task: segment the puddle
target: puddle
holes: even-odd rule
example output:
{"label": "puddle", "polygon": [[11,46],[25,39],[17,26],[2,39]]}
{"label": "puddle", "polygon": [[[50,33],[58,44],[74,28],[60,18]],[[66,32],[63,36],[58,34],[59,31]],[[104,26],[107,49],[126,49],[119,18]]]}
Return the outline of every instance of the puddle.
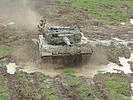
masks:
{"label": "puddle", "polygon": [[97,45],[102,45],[107,46],[111,45],[111,42],[113,41],[109,40],[101,40],[98,39],[94,40],[87,40],[87,42],[94,46]]}
{"label": "puddle", "polygon": [[83,66],[83,67],[79,69],[74,69],[77,71],[76,75],[79,76],[90,77],[91,78],[96,74],[100,72],[101,73],[108,73],[106,72],[115,73],[119,73],[124,72],[125,74],[132,73],[131,69],[130,68],[130,64],[127,62],[132,61],[133,61],[133,53],[132,53],[130,58],[128,59],[127,59],[124,57],[119,57],[120,64],[123,66],[120,66],[114,63],[110,62],[109,64],[105,65],[99,65],[101,66],[95,65],[91,65]]}
{"label": "puddle", "polygon": [[124,22],[119,23],[122,25],[126,25],[126,23]]}
{"label": "puddle", "polygon": [[[132,61],[133,61],[133,53],[131,53],[131,57],[128,59],[127,59],[124,57],[119,57],[120,64],[123,66],[114,70],[115,69],[113,69],[105,71],[106,72],[114,73],[118,73],[122,71],[126,74],[131,73],[132,73],[131,69],[130,68],[130,64],[127,62]],[[133,100],[133,83],[131,83],[131,88],[132,92],[131,96],[131,100]]]}
{"label": "puddle", "polygon": [[130,19],[130,22],[133,26],[133,19]]}
{"label": "puddle", "polygon": [[119,69],[120,67],[120,66],[114,63],[110,62],[109,64],[105,65],[98,65],[100,66],[96,65],[88,65],[81,67],[83,68],[76,69],[75,67],[75,69],[77,73],[75,73],[75,75],[80,76],[82,76],[92,78],[98,73],[100,72],[103,73],[108,71],[112,72],[110,71],[114,71],[111,69]]}
{"label": "puddle", "polygon": [[119,69],[123,71],[124,71],[125,74],[132,73],[132,72],[130,68],[130,64],[127,62],[132,61],[133,61],[133,53],[131,53],[131,57],[129,59],[123,58],[125,57],[120,57],[119,60],[121,65],[122,65],[124,66]]}
{"label": "puddle", "polygon": [[16,70],[17,67],[15,63],[8,63],[10,64],[6,65],[7,69],[7,73],[11,74],[15,74]]}
{"label": "puddle", "polygon": [[117,46],[117,45],[122,44],[126,46],[128,46],[128,43],[133,43],[133,41],[131,40],[127,40],[129,41],[120,39],[117,37],[115,37],[110,40],[101,40],[97,39],[93,40],[86,40],[87,42],[94,46],[98,45],[109,46],[113,43],[113,44]]}
{"label": "puddle", "polygon": [[58,73],[54,68],[48,68],[47,65],[45,69],[43,69],[39,67],[35,64],[29,64],[22,66],[18,66],[23,69],[19,69],[19,71],[21,71],[29,73],[40,72],[44,74],[45,75],[47,75],[53,77],[59,74]]}
{"label": "puddle", "polygon": [[11,22],[4,25],[6,28],[6,26],[10,26],[15,24],[15,22]]}
{"label": "puddle", "polygon": [[119,37],[113,37],[115,38],[111,38],[114,40],[124,42],[124,40],[117,38]]}
{"label": "puddle", "polygon": [[127,59],[124,57],[119,57],[120,64],[123,66],[119,66],[116,64],[117,65],[114,64],[115,67],[116,65],[116,67],[109,69],[107,69],[104,73],[108,72],[113,73],[117,73],[121,72],[121,71],[125,73],[125,74],[132,73],[131,69],[130,68],[130,64],[127,62],[132,61],[133,61],[133,53],[132,53],[130,58],[128,59]]}

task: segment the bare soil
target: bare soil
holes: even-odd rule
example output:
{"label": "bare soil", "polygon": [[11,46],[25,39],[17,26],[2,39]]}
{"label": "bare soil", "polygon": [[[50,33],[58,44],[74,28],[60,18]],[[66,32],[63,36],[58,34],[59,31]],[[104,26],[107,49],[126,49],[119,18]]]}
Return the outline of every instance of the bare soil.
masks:
{"label": "bare soil", "polygon": [[[10,96],[8,99],[11,100],[53,100],[96,100],[94,99],[103,100],[112,100],[110,96],[109,91],[105,86],[104,83],[110,81],[112,78],[115,82],[119,82],[122,78],[126,78],[127,82],[131,83],[130,82],[129,78],[124,74],[123,73],[117,74],[106,74],[106,76],[102,75],[100,76],[98,75],[93,78],[93,79],[81,77],[77,77],[69,74],[65,74],[59,75],[53,78],[45,75],[41,73],[32,73],[28,74],[24,72],[17,71],[14,75],[9,75],[11,74],[6,73],[6,68],[4,67],[2,68],[0,68],[0,74],[3,75],[4,82],[7,90]],[[131,95],[126,92],[122,94],[129,97]],[[129,92],[130,94],[130,86],[128,86]],[[49,99],[49,98],[53,98],[54,99]],[[118,79],[118,80],[115,79],[119,78]],[[108,78],[109,76],[109,80]]]}
{"label": "bare soil", "polygon": [[[75,76],[71,76],[76,80],[76,83],[72,84],[68,82],[69,75],[57,75],[58,71],[53,68],[46,67],[43,72],[42,69],[38,69],[42,63],[40,57],[38,53],[38,49],[37,45],[33,43],[32,39],[38,37],[38,32],[36,27],[37,23],[31,27],[26,25],[20,25],[16,24],[10,27],[6,27],[0,24],[0,45],[5,45],[11,48],[10,54],[1,60],[6,59],[6,64],[10,62],[14,62],[21,67],[28,66],[27,70],[34,71],[30,74],[18,71],[13,75],[8,74],[5,67],[0,67],[0,72],[4,77],[4,81],[8,89],[10,96],[9,100],[66,100],[95,100],[93,99],[100,100],[110,100],[109,96],[108,91],[102,83],[106,81],[101,78],[94,77],[94,79],[81,77],[77,77],[80,79],[75,79]],[[120,39],[128,41],[132,40],[133,36],[133,30],[131,25],[120,26],[113,26],[105,25],[98,20],[94,19],[87,15],[85,11],[75,7],[68,3],[56,3],[49,0],[31,0],[29,5],[30,9],[40,16],[45,18],[47,21],[47,26],[55,26],[53,25],[60,26],[78,26],[85,35],[89,40],[110,40],[113,38],[117,37]],[[111,61],[119,64],[118,57],[123,56],[129,58],[130,54],[130,50],[122,46],[123,49],[115,47],[118,47],[113,45],[109,46],[101,46],[99,45],[95,48],[95,52],[92,56],[91,60],[92,64],[97,63],[98,66],[102,64],[106,64]],[[76,89],[83,85],[88,93],[84,92],[83,97],[81,96],[82,92]],[[75,70],[79,71],[84,70],[88,70],[88,66],[83,66],[83,68],[78,68]],[[92,73],[86,72],[77,74],[79,76],[83,76],[83,74],[87,74],[84,76],[88,76]],[[122,76],[129,78],[124,74],[118,74],[118,77],[124,77]],[[132,48],[130,49],[133,50],[133,43],[127,45]],[[4,22],[6,19],[2,19],[0,22]],[[77,15],[72,17],[70,16],[76,14]],[[83,80],[81,81],[78,84],[78,80]],[[113,53],[109,51],[113,49]],[[45,76],[44,74],[53,76]],[[117,77],[117,74],[113,75]],[[127,96],[130,97],[130,94]],[[36,73],[41,72],[43,73]],[[48,99],[53,98],[55,99]],[[101,58],[102,55],[102,60]]]}

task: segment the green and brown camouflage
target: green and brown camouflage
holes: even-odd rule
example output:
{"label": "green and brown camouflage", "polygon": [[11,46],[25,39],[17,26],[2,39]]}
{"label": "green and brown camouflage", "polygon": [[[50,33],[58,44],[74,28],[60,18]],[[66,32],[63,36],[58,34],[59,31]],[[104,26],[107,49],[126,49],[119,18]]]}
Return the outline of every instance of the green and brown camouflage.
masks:
{"label": "green and brown camouflage", "polygon": [[89,62],[89,59],[93,51],[90,44],[88,43],[82,43],[83,35],[79,28],[75,27],[62,27],[58,26],[50,27],[43,27],[46,25],[41,25],[44,26],[40,28],[39,43],[39,50],[44,63],[51,64],[57,66],[57,65],[60,66],[67,67],[80,66]]}

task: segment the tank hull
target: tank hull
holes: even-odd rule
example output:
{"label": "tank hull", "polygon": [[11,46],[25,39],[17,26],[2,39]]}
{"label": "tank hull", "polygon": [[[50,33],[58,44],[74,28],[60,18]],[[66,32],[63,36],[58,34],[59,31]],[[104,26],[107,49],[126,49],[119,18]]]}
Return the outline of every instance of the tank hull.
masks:
{"label": "tank hull", "polygon": [[[60,68],[75,67],[79,67],[85,65],[89,63],[89,58],[90,60],[91,53],[83,53],[79,54],[76,54],[72,55],[68,54],[56,55],[43,56],[41,57],[42,59],[42,63],[45,64],[52,66],[55,68],[58,68],[56,69]],[[42,67],[43,69],[43,66]]]}

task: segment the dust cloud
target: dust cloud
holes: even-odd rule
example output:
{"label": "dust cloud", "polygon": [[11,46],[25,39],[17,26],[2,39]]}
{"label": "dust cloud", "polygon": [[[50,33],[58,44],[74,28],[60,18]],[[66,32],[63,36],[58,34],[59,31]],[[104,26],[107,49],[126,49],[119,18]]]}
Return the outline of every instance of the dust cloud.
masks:
{"label": "dust cloud", "polygon": [[31,27],[32,26],[36,26],[36,24],[37,24],[40,17],[37,13],[37,12],[34,11],[32,4],[30,0],[0,0],[0,24],[7,24],[13,22],[17,25],[26,26],[27,28],[27,26]]}
{"label": "dust cloud", "polygon": [[93,78],[95,74],[99,71],[103,71],[108,69],[118,67],[115,65],[118,65],[110,62],[109,62],[107,53],[106,52],[102,47],[95,47],[94,49],[93,47],[93,52],[88,63],[88,64],[85,65],[79,68],[77,68],[73,69],[77,72],[76,74],[77,76],[81,76]]}

